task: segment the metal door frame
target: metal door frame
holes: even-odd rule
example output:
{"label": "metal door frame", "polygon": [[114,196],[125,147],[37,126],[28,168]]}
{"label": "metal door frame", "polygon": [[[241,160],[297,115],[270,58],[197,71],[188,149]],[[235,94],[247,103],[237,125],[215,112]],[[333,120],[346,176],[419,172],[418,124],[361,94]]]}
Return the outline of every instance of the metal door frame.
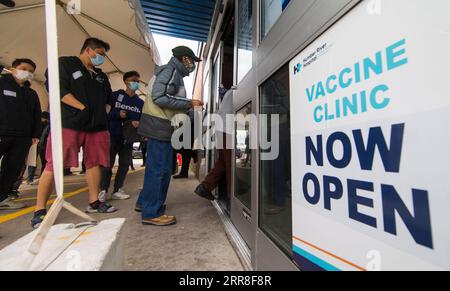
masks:
{"label": "metal door frame", "polygon": [[[252,254],[252,258],[254,258],[256,231],[258,223],[257,214],[257,202],[255,199],[258,189],[255,187],[257,179],[257,172],[255,172],[255,168],[258,163],[257,150],[252,150],[251,156],[252,160],[251,179],[251,209],[249,209],[235,196],[236,192],[236,176],[235,149],[232,150],[232,181],[231,204],[231,219],[236,228],[239,232],[246,243]],[[237,85],[234,91],[233,102],[234,113],[236,113],[250,103],[252,104],[252,113],[257,115],[258,111],[257,96],[254,89],[256,86],[256,58],[255,51],[253,48],[252,64],[252,68],[242,80],[237,84],[238,73],[238,59],[239,19],[238,15],[239,9],[239,0],[237,0],[235,7],[235,38],[234,61],[234,84]],[[253,29],[252,33],[253,45],[255,49],[258,40],[257,36],[258,30],[256,25],[258,16],[257,9],[258,5],[257,0],[252,0],[252,8],[253,14],[252,21]],[[255,134],[258,139],[259,135],[257,131]],[[233,144],[236,142],[233,139]]]}

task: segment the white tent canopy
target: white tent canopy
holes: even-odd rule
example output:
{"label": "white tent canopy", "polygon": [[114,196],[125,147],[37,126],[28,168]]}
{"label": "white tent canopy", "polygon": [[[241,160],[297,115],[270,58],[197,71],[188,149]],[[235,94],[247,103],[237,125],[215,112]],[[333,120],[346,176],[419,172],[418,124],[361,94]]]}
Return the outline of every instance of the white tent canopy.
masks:
{"label": "white tent canopy", "polygon": [[[109,76],[114,91],[123,87],[122,74],[127,71],[134,70],[138,71],[145,82],[153,76],[155,64],[160,64],[159,56],[138,0],[55,0],[57,4],[59,56],[66,56],[79,55],[81,47],[85,39],[89,37],[96,37],[108,42],[111,46],[107,60],[101,68]],[[0,25],[1,29],[0,46],[0,64],[8,68],[15,58],[30,58],[37,63],[36,81],[33,86],[40,96],[42,108],[48,109],[48,99],[47,94],[42,85],[45,78],[44,73],[47,66],[47,59],[44,0],[16,0],[16,8],[10,8],[0,6]]]}

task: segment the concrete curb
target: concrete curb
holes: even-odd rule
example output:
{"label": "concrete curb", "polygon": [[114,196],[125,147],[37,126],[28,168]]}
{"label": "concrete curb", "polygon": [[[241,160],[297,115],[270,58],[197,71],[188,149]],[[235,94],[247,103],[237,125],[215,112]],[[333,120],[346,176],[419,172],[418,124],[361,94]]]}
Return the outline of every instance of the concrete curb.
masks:
{"label": "concrete curb", "polygon": [[[121,218],[117,218],[103,221],[96,226],[87,226],[75,228],[73,224],[66,224],[56,225],[52,227],[44,244],[41,251],[36,258],[30,270],[45,271],[118,271],[123,270],[124,257],[125,219]],[[33,237],[34,231],[0,251],[0,271],[13,271],[22,269],[21,265],[23,261],[24,255]]]}

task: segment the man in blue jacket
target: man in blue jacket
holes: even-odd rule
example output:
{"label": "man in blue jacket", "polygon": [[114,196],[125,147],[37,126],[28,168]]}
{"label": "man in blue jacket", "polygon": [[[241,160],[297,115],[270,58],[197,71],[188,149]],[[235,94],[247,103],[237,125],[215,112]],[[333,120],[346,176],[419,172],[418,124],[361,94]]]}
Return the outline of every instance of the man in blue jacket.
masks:
{"label": "man in blue jacket", "polygon": [[[116,200],[125,200],[130,198],[130,195],[126,194],[122,188],[124,184],[129,168],[132,163],[132,157],[133,141],[124,139],[124,125],[128,123],[137,130],[141,116],[144,101],[137,96],[136,91],[139,89],[140,77],[139,73],[135,71],[124,73],[123,80],[126,86],[126,90],[121,90],[112,93],[111,101],[111,110],[109,114],[109,128],[111,141],[110,146],[110,166],[102,169],[101,191],[99,197],[100,201],[105,201],[109,199]],[[112,176],[112,169],[115,163],[117,155],[119,156],[119,165],[115,180],[113,193],[110,195],[108,194]]]}

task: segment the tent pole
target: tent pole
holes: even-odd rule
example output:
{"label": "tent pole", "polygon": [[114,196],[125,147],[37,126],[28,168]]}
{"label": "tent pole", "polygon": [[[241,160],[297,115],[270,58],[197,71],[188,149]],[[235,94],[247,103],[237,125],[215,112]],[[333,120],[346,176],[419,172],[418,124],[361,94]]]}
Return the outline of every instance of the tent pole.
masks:
{"label": "tent pole", "polygon": [[58,215],[63,207],[86,220],[96,223],[94,219],[78,210],[71,205],[64,201],[64,186],[63,167],[62,136],[61,103],[60,96],[58,42],[56,0],[45,0],[46,33],[47,39],[47,56],[48,70],[50,115],[52,128],[51,132],[52,146],[52,155],[54,163],[54,176],[57,198],[50,209],[48,214],[37,231],[32,240],[29,247],[25,253],[22,265],[22,270],[30,270],[37,255],[38,255],[45,240]]}
{"label": "tent pole", "polygon": [[62,147],[62,133],[61,116],[60,95],[59,74],[58,41],[56,3],[54,0],[46,0],[45,3],[46,27],[47,45],[47,58],[48,70],[49,90],[49,94],[51,113],[52,134],[53,152],[54,168],[55,182],[57,197],[62,198],[64,189],[63,180],[63,168],[62,164],[63,160]]}
{"label": "tent pole", "polygon": [[45,0],[46,33],[47,39],[47,57],[48,69],[49,91],[49,99],[50,115],[52,127],[51,133],[52,145],[52,154],[54,162],[54,175],[57,197],[46,217],[37,231],[31,242],[29,247],[25,253],[22,265],[23,270],[31,270],[34,261],[39,252],[46,237],[56,219],[64,204],[63,191],[64,191],[62,157],[63,159],[62,148],[62,134],[61,115],[60,100],[59,73],[58,52],[56,2],[53,0]]}

